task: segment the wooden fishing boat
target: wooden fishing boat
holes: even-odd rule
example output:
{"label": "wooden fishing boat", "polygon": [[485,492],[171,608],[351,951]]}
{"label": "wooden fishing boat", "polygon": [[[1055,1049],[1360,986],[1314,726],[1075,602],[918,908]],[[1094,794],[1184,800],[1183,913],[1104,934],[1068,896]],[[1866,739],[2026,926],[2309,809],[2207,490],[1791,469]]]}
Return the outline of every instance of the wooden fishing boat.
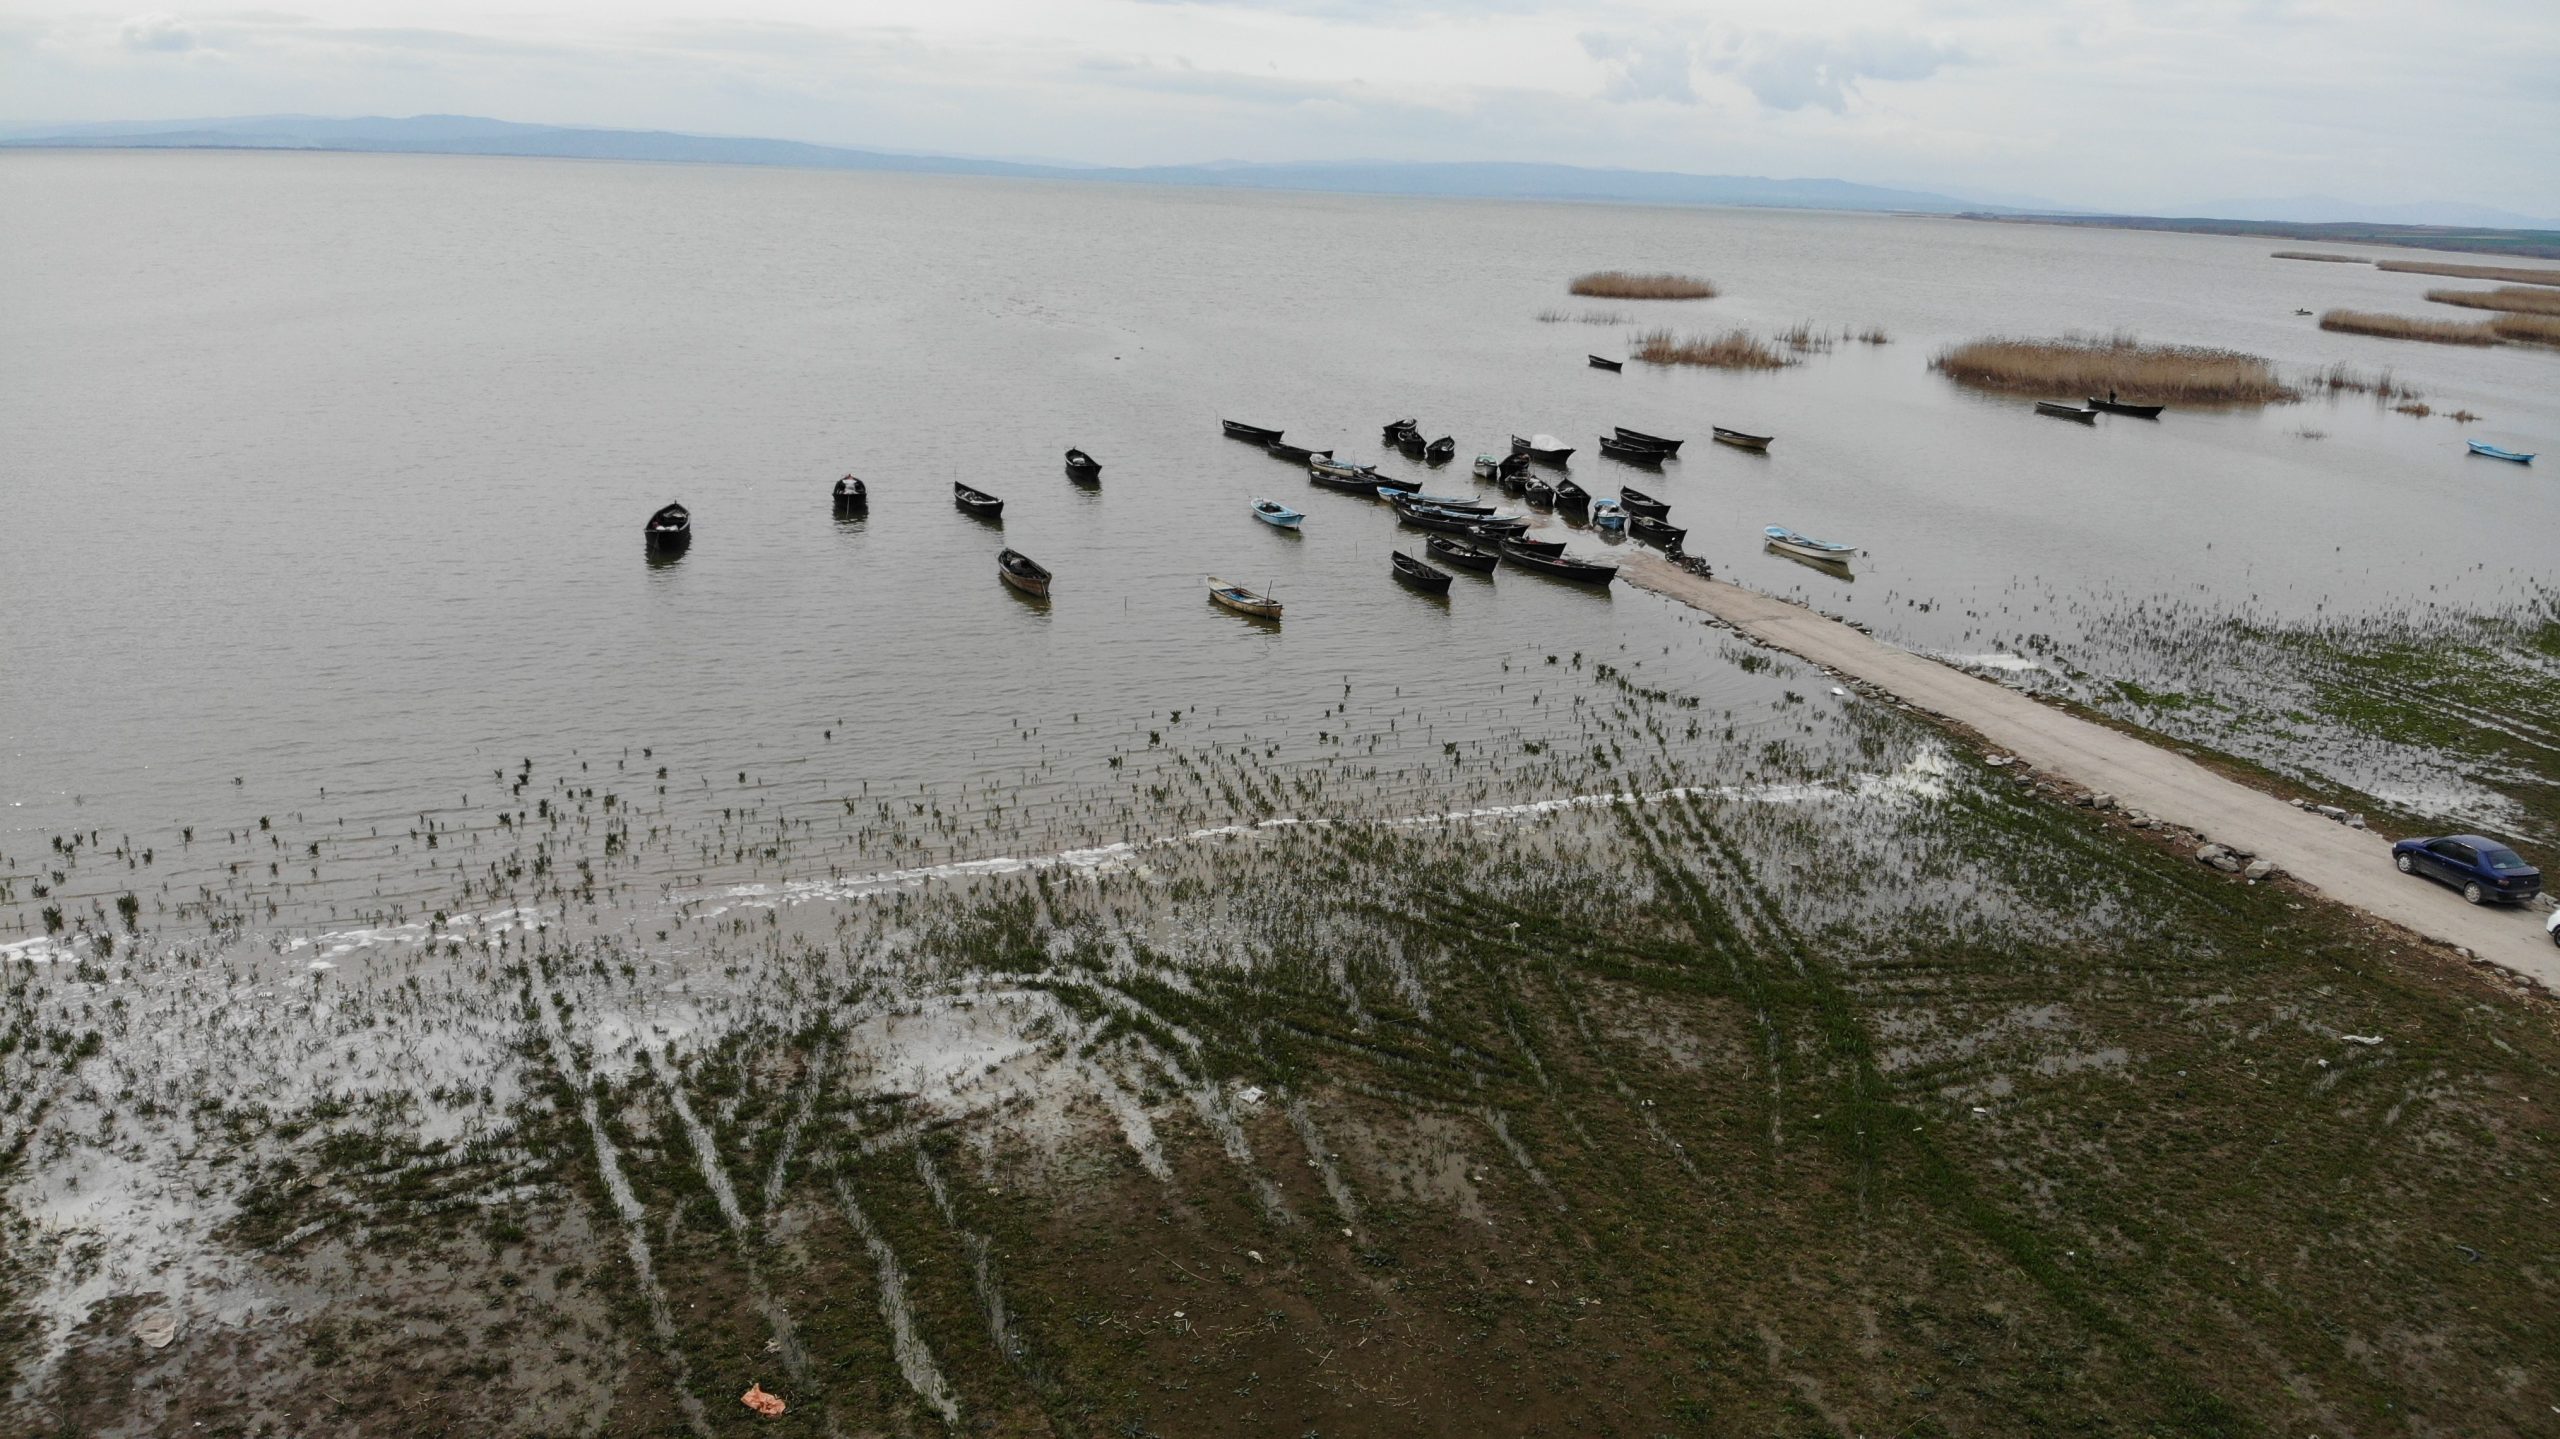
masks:
{"label": "wooden fishing boat", "polygon": [[2512,451],[2477,440],[2468,440],[2467,444],[2469,451],[2474,454],[2521,464],[2529,464],[2536,458],[2534,453]]}
{"label": "wooden fishing boat", "polygon": [[1613,580],[1617,572],[1617,566],[1574,559],[1561,554],[1549,555],[1526,550],[1516,544],[1507,543],[1501,548],[1504,558],[1517,566],[1556,577],[1579,582],[1605,585]]}
{"label": "wooden fishing boat", "polygon": [[1526,439],[1516,435],[1509,437],[1514,454],[1524,454],[1537,463],[1559,466],[1566,464],[1574,448],[1565,446],[1554,436],[1541,433]]}
{"label": "wooden fishing boat", "polygon": [[1530,481],[1525,475],[1504,470],[1495,481],[1505,493],[1516,495],[1522,494]]}
{"label": "wooden fishing boat", "polygon": [[1500,543],[1548,558],[1562,556],[1567,545],[1562,541],[1543,541],[1527,539],[1524,535]]}
{"label": "wooden fishing boat", "polygon": [[1500,466],[1504,473],[1518,475],[1525,474],[1531,461],[1529,455],[1524,451],[1515,451],[1501,458]]}
{"label": "wooden fishing boat", "polygon": [[1620,462],[1659,468],[1670,452],[1648,446],[1627,444],[1611,437],[1600,437],[1599,446],[1603,456]]}
{"label": "wooden fishing boat", "polygon": [[1586,508],[1591,500],[1590,494],[1576,483],[1568,479],[1559,479],[1554,486],[1554,502],[1560,508]]}
{"label": "wooden fishing boat", "polygon": [[1845,566],[1851,557],[1859,553],[1855,546],[1811,538],[1780,526],[1772,525],[1763,530],[1770,546],[1784,553],[1818,561]]}
{"label": "wooden fishing boat", "polygon": [[1713,439],[1717,442],[1748,450],[1765,451],[1773,440],[1772,436],[1751,434],[1722,427],[1711,427]]}
{"label": "wooden fishing boat", "polygon": [[1301,464],[1305,464],[1316,458],[1330,458],[1334,452],[1330,448],[1314,449],[1282,443],[1275,440],[1265,446],[1267,452],[1279,458]]}
{"label": "wooden fishing boat", "polygon": [[1418,420],[1412,416],[1388,422],[1382,428],[1382,436],[1386,442],[1392,444],[1401,433],[1417,429]]}
{"label": "wooden fishing boat", "polygon": [[1630,487],[1621,487],[1618,500],[1629,515],[1660,520],[1667,516],[1669,504]]}
{"label": "wooden fishing boat", "polygon": [[1459,534],[1472,534],[1478,526],[1493,523],[1489,517],[1446,512],[1427,506],[1409,504],[1399,499],[1394,506],[1400,521],[1417,528]]}
{"label": "wooden fishing boat", "polygon": [[863,481],[848,473],[834,483],[832,495],[834,509],[840,515],[858,514],[867,511],[867,489]]}
{"label": "wooden fishing boat", "polygon": [[1070,448],[1065,453],[1065,471],[1070,478],[1082,482],[1097,482],[1103,467],[1089,455],[1080,449]]}
{"label": "wooden fishing boat", "polygon": [[2138,418],[2157,419],[2166,406],[2160,404],[2142,405],[2121,402],[2092,396],[2087,398],[2086,402],[2089,409]]}
{"label": "wooden fishing boat", "polygon": [[1311,483],[1325,488],[1374,497],[1381,478],[1374,470],[1361,466],[1345,464],[1320,459],[1309,464],[1309,478]]}
{"label": "wooden fishing boat", "polygon": [[1427,444],[1419,430],[1408,430],[1398,435],[1393,443],[1400,452],[1416,458],[1424,456],[1427,450]]}
{"label": "wooden fishing boat", "polygon": [[1526,516],[1510,515],[1498,515],[1482,518],[1465,532],[1474,539],[1497,544],[1504,539],[1525,534],[1528,522]]}
{"label": "wooden fishing boat", "polygon": [[1210,575],[1205,581],[1210,598],[1225,607],[1253,617],[1276,620],[1282,617],[1283,605],[1275,599],[1226,582]]}
{"label": "wooden fishing boat", "polygon": [[1668,454],[1676,455],[1686,441],[1656,436],[1621,426],[1614,429],[1615,436],[1622,442],[1659,448]]}
{"label": "wooden fishing boat", "polygon": [[2094,424],[2097,411],[2054,402],[2039,401],[2033,406],[2037,414],[2072,420],[2086,424]]}
{"label": "wooden fishing boat", "polygon": [[1628,516],[1618,501],[1612,498],[1603,497],[1594,501],[1590,513],[1591,522],[1595,527],[1606,530],[1622,530],[1628,522]]}
{"label": "wooden fishing boat", "polygon": [[1524,486],[1523,495],[1527,503],[1536,508],[1552,508],[1556,502],[1556,494],[1553,486],[1542,480],[1530,480]]}
{"label": "wooden fishing boat", "polygon": [[1481,454],[1473,458],[1471,470],[1476,477],[1486,480],[1498,480],[1502,475],[1501,461],[1499,457]]}
{"label": "wooden fishing boat", "polygon": [[973,516],[984,519],[1000,519],[1004,502],[1000,499],[963,483],[955,482],[953,487],[956,507]]}
{"label": "wooden fishing boat", "polygon": [[1490,572],[1498,565],[1500,557],[1498,550],[1487,550],[1462,541],[1446,538],[1438,533],[1426,536],[1425,549],[1432,558],[1443,563],[1479,573]]}
{"label": "wooden fishing boat", "polygon": [[1430,442],[1425,448],[1424,457],[1428,463],[1437,464],[1446,463],[1453,459],[1456,451],[1456,443],[1453,436],[1444,436]]}
{"label": "wooden fishing boat", "polygon": [[1623,362],[1607,359],[1594,354],[1586,356],[1590,367],[1612,372],[1620,372],[1623,367]]}
{"label": "wooden fishing boat", "polygon": [[670,554],[682,551],[689,546],[691,535],[689,511],[679,503],[670,503],[654,513],[644,527],[644,539],[647,550],[659,554]]}
{"label": "wooden fishing boat", "polygon": [[1475,501],[1472,497],[1435,495],[1402,491],[1391,493],[1382,493],[1381,498],[1394,499],[1400,493],[1405,500],[1459,513],[1492,514],[1495,507]]}
{"label": "wooden fishing boat", "polygon": [[1221,419],[1223,433],[1229,438],[1267,446],[1281,440],[1284,431],[1251,425],[1234,421]]}
{"label": "wooden fishing boat", "polygon": [[1287,529],[1297,529],[1304,519],[1303,513],[1295,511],[1268,498],[1256,497],[1251,501],[1251,509],[1256,518],[1276,527]]}
{"label": "wooden fishing boat", "polygon": [[999,576],[1007,584],[1027,595],[1048,598],[1052,576],[1049,570],[1014,549],[1006,548],[1000,551],[998,558]]}
{"label": "wooden fishing boat", "polygon": [[1404,477],[1379,474],[1373,470],[1367,477],[1373,492],[1382,491],[1412,494],[1419,491],[1421,481]]}
{"label": "wooden fishing boat", "polygon": [[1399,551],[1392,551],[1391,556],[1394,574],[1401,581],[1430,593],[1445,593],[1452,583],[1453,575]]}
{"label": "wooden fishing boat", "polygon": [[1678,548],[1687,534],[1686,528],[1671,526],[1658,517],[1638,515],[1630,519],[1628,527],[1630,535],[1635,539],[1669,548]]}

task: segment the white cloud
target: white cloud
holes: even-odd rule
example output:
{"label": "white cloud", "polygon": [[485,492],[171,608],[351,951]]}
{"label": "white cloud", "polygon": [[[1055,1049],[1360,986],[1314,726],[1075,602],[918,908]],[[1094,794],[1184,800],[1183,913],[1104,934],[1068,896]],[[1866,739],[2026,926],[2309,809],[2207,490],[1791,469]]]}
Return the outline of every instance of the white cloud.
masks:
{"label": "white cloud", "polygon": [[125,50],[145,53],[179,53],[197,48],[199,38],[197,30],[166,14],[147,14],[124,19],[120,28],[120,41]]}
{"label": "white cloud", "polygon": [[1579,37],[1586,54],[1605,65],[1609,77],[1602,94],[1606,100],[1619,103],[1658,100],[1694,105],[1698,98],[1690,80],[1695,44],[1688,39],[1669,36],[1640,37],[1588,30]]}
{"label": "white cloud", "polygon": [[1811,105],[1837,114],[1845,111],[1863,81],[1911,81],[1924,79],[1962,58],[1957,50],[1917,36],[1863,31],[1843,36],[1757,36],[1743,45],[1740,54],[1718,60],[1717,68],[1730,70],[1765,106],[1791,112]]}

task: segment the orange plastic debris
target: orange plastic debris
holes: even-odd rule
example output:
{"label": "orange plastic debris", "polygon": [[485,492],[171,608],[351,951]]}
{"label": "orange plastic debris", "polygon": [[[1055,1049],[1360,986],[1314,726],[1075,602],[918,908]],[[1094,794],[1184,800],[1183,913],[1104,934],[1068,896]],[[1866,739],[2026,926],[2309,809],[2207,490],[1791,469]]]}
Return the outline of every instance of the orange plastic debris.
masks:
{"label": "orange plastic debris", "polygon": [[751,1383],[750,1387],[742,1396],[742,1404],[765,1417],[778,1417],[785,1413],[787,1406],[783,1399],[763,1389],[759,1383]]}

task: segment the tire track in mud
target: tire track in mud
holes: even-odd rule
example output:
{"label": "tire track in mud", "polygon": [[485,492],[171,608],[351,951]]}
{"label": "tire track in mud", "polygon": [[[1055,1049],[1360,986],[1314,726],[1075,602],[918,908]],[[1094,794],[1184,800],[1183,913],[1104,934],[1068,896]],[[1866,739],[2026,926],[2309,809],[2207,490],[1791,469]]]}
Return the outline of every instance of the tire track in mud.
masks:
{"label": "tire track in mud", "polygon": [[647,1214],[637,1199],[621,1167],[618,1151],[604,1126],[592,1083],[576,1060],[563,1028],[541,961],[529,960],[524,967],[554,1071],[576,1094],[598,1168],[626,1234],[626,1249],[649,1314],[651,1325],[674,1384],[676,1397],[694,1434],[710,1439],[712,1431],[708,1414],[695,1388],[665,1291],[657,1276],[646,1232]]}
{"label": "tire track in mud", "polygon": [[1006,1364],[1045,1398],[1055,1398],[1059,1388],[1049,1375],[1031,1362],[1029,1348],[1016,1332],[995,1268],[991,1241],[987,1236],[967,1227],[959,1218],[944,1179],[924,1145],[915,1149],[918,1176],[946,1227],[959,1240],[970,1261],[973,1289],[992,1344]]}
{"label": "tire track in mud", "polygon": [[876,1267],[879,1309],[891,1332],[893,1355],[901,1376],[916,1395],[949,1426],[958,1427],[961,1421],[957,1400],[916,1325],[909,1298],[906,1273],[896,1254],[865,1213],[838,1155],[828,1154],[821,1164],[833,1173],[832,1183],[840,1211],[861,1241]]}

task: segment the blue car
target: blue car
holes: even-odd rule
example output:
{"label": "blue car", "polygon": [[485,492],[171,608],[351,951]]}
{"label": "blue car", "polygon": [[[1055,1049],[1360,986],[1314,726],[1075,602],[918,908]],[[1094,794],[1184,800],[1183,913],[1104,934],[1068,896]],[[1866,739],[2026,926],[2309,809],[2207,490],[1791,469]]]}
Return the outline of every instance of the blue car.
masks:
{"label": "blue car", "polygon": [[2534,899],[2541,890],[2542,874],[2513,850],[2497,841],[2476,835],[2457,835],[2439,838],[2402,840],[2393,846],[2394,861],[2401,872],[2435,878],[2459,888],[2467,902],[2477,905],[2492,901],[2522,903]]}

